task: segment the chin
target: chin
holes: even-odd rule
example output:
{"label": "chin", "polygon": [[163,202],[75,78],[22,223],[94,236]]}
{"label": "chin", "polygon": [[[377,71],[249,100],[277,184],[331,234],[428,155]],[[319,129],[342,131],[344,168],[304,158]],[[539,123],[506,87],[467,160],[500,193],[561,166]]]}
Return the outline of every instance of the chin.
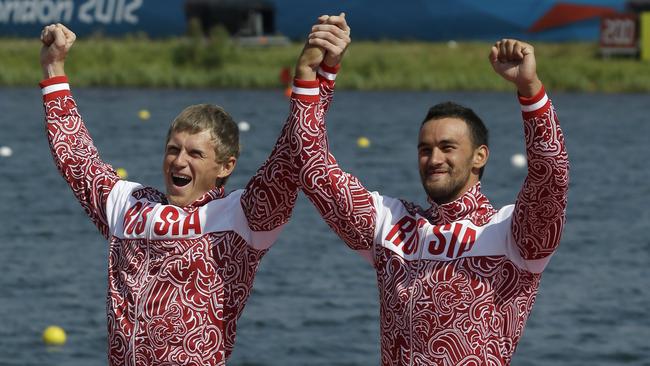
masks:
{"label": "chin", "polygon": [[427,195],[431,200],[439,204],[442,204],[447,202],[449,197],[452,193],[447,190],[445,190],[435,187],[430,187],[425,186],[424,188]]}
{"label": "chin", "polygon": [[188,192],[188,190],[183,188],[188,188],[187,186],[180,189],[172,184],[167,186],[166,195],[167,198],[170,203],[180,207],[190,204],[192,202],[191,198],[191,192]]}

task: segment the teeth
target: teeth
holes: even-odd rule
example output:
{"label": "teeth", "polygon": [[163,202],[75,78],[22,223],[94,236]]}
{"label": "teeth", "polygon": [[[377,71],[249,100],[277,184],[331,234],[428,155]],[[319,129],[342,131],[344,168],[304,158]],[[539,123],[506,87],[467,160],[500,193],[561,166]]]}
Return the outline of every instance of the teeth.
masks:
{"label": "teeth", "polygon": [[187,179],[192,179],[188,176],[187,176],[179,174],[172,174],[173,179],[174,178]]}

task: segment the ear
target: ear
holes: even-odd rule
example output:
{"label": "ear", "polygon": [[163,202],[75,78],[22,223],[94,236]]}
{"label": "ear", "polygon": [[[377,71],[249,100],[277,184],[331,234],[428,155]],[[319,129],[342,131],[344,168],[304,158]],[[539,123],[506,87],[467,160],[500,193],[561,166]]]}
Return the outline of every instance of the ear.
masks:
{"label": "ear", "polygon": [[479,169],[485,166],[487,163],[489,156],[489,150],[487,146],[485,145],[481,145],[474,150],[472,165],[473,168]]}
{"label": "ear", "polygon": [[237,160],[235,157],[232,156],[223,162],[218,164],[217,169],[218,169],[217,176],[219,178],[224,178],[230,176],[234,169],[235,169]]}

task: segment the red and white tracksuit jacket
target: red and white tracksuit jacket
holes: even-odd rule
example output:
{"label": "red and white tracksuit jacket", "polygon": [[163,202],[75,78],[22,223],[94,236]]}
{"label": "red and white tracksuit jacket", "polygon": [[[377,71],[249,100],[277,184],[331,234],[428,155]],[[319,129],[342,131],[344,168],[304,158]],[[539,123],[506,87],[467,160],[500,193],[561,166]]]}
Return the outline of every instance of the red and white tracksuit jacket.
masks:
{"label": "red and white tracksuit jacket", "polygon": [[299,177],[299,185],[327,222],[348,245],[370,260],[376,270],[379,290],[381,319],[381,364],[386,365],[509,365],[533,305],[542,272],[558,245],[565,220],[568,184],[568,163],[564,140],[554,109],[544,90],[532,98],[519,98],[522,108],[529,172],[515,203],[496,211],[482,193],[479,182],[456,201],[424,209],[414,204],[367,191],[356,178],[342,171],[329,151],[322,107],[329,104],[332,97],[336,70],[331,70],[316,81],[294,81],[294,108],[299,110],[301,116],[292,120],[290,124],[292,160]]}
{"label": "red and white tracksuit jacket", "polygon": [[297,177],[291,167],[287,132],[285,128],[269,158],[244,189],[225,195],[222,187],[210,191],[187,207],[169,205],[164,194],[155,189],[119,179],[114,170],[100,159],[71,95],[66,77],[54,77],[41,83],[44,99],[47,135],[56,165],[81,204],[100,231],[109,241],[108,293],[107,300],[109,359],[110,365],[224,365],[232,350],[235,339],[236,323],[249,296],[258,264],[289,218],[297,196]]}

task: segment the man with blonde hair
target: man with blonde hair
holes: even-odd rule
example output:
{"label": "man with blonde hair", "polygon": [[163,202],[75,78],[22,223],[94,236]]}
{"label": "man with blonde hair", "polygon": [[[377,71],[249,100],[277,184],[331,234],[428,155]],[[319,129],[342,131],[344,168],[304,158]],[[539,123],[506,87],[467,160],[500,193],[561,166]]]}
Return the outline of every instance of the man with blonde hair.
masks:
{"label": "man with blonde hair", "polygon": [[[270,156],[244,189],[225,194],[224,185],[235,167],[239,153],[238,127],[221,107],[208,104],[190,106],[180,113],[170,127],[165,145],[163,170],[166,192],[121,180],[111,166],[101,160],[81,117],[64,71],[65,59],[76,38],[75,34],[61,24],[45,26],[42,33],[41,64],[45,80],[41,82],[45,109],[47,136],[56,165],[89,216],[109,243],[108,289],[107,304],[109,365],[224,365],[234,347],[236,323],[250,294],[255,274],[262,257],[273,243],[290,217],[297,195],[296,177],[290,163],[289,133],[286,126]],[[293,102],[288,122],[300,117]]]}

